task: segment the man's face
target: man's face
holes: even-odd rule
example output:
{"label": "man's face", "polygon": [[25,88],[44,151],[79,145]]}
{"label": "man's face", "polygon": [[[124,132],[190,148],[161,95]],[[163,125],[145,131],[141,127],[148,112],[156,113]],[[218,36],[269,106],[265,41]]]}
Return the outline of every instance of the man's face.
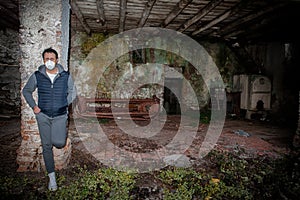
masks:
{"label": "man's face", "polygon": [[47,53],[47,51],[44,55],[44,63],[45,63],[49,60],[53,61],[56,65],[57,61],[56,56],[54,53]]}

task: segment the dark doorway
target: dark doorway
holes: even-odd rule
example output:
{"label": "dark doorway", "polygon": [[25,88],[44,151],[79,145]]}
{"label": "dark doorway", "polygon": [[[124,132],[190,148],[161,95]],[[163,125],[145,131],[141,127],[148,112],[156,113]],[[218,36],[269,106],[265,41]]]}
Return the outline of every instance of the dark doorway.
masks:
{"label": "dark doorway", "polygon": [[163,105],[168,115],[169,114],[174,115],[181,114],[180,103],[179,104],[181,97],[182,79],[176,78],[167,78],[165,79],[164,96],[164,101]]}

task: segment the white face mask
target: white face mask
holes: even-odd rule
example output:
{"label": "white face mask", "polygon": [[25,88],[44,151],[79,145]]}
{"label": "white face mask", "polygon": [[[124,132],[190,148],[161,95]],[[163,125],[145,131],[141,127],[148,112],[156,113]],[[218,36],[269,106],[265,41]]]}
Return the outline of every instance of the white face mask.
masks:
{"label": "white face mask", "polygon": [[45,64],[46,68],[49,70],[53,70],[55,67],[55,62],[54,62],[50,60],[48,60]]}

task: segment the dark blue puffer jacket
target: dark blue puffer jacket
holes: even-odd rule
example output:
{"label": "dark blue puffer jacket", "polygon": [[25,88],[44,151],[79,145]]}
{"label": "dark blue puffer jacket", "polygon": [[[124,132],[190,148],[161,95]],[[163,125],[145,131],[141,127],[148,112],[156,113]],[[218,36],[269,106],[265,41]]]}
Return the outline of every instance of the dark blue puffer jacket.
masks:
{"label": "dark blue puffer jacket", "polygon": [[38,105],[42,112],[50,117],[54,117],[65,114],[67,113],[68,103],[67,99],[68,93],[68,84],[69,72],[64,71],[59,73],[57,77],[54,79],[54,83],[52,84],[51,80],[44,74],[39,71],[36,71],[35,74],[37,82],[38,94]]}

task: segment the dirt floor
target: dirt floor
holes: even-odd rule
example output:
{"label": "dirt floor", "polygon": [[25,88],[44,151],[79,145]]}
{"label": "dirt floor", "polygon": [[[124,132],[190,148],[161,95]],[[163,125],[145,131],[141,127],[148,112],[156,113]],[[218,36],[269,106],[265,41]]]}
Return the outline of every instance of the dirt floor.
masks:
{"label": "dirt floor", "polygon": [[[267,122],[232,119],[227,119],[215,148],[227,151],[236,151],[242,149],[246,157],[261,155],[266,155],[274,157],[289,153],[294,131],[287,128],[283,128]],[[16,118],[0,118],[0,172],[1,176],[8,175],[15,175],[22,174],[17,172],[16,156],[16,149],[21,145],[20,126],[20,119]],[[92,169],[102,165],[95,158],[87,152],[76,132],[76,127],[71,119],[70,127],[72,144],[72,154],[70,163],[68,168],[61,171],[60,173],[67,174],[77,166],[81,166],[85,165]],[[141,148],[135,148],[135,151],[157,148],[158,146],[168,142],[172,136],[172,131],[174,131],[180,122],[180,116],[169,116],[163,130],[165,131],[154,139],[155,142],[135,141],[135,145],[140,142],[142,143],[137,145]],[[105,130],[109,131],[109,138],[121,147],[126,148],[131,140],[120,133],[115,122],[112,120],[102,124]],[[185,154],[191,158],[196,156],[204,134],[209,126],[206,124],[199,124],[198,132],[194,139],[192,144]],[[47,180],[44,172],[26,172],[26,174],[41,178],[40,187],[45,190]],[[148,122],[136,122],[142,125]]]}

